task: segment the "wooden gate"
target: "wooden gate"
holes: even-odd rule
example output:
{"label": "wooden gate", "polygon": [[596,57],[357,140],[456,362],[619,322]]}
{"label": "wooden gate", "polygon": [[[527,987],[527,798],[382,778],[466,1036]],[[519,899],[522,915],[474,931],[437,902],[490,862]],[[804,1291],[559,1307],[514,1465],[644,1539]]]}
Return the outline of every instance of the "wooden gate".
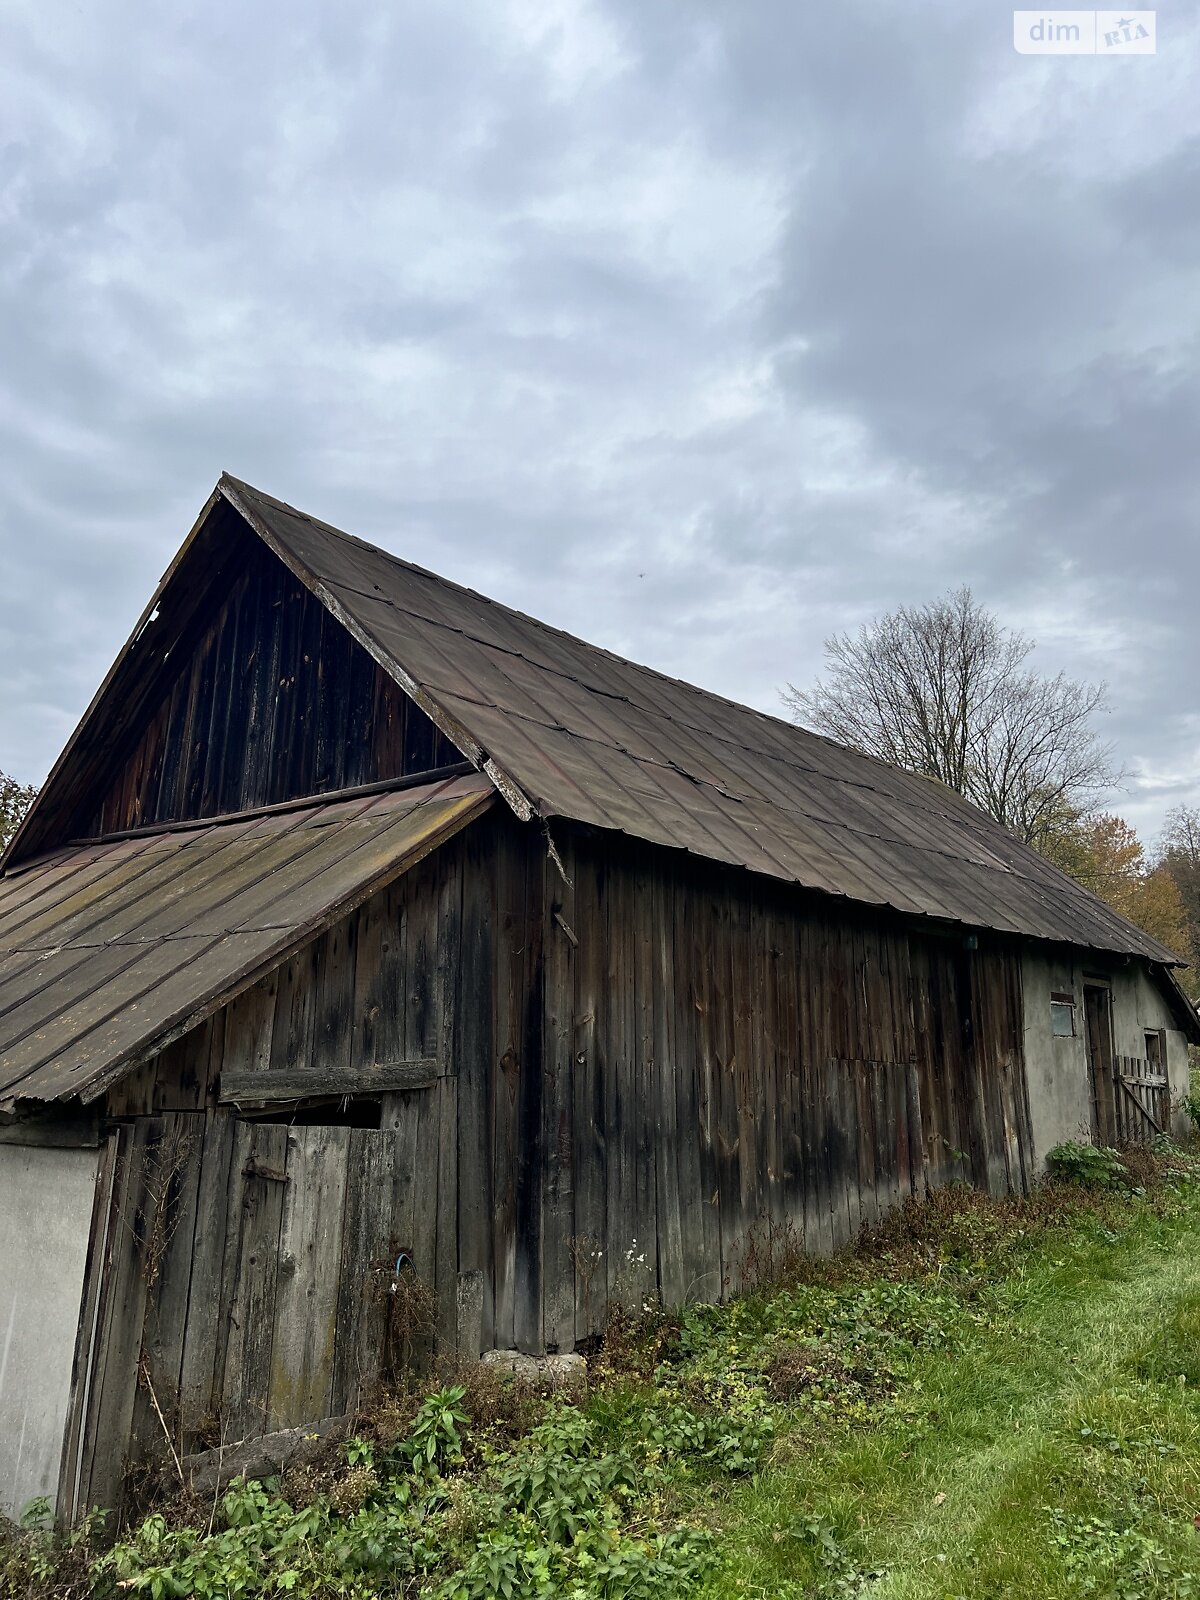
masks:
{"label": "wooden gate", "polygon": [[1156,1137],[1167,1133],[1169,1118],[1169,1082],[1166,1074],[1158,1065],[1145,1058],[1118,1056],[1114,1060],[1113,1080],[1114,1084],[1116,1139],[1117,1144],[1151,1144]]}

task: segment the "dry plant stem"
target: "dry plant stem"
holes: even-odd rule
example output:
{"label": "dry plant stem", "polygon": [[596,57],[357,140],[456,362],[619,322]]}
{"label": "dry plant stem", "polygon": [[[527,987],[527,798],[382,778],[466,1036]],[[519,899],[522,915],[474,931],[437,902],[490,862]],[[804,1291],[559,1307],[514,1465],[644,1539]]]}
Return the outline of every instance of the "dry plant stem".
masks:
{"label": "dry plant stem", "polygon": [[181,1487],[186,1491],[186,1481],[180,1458],[173,1441],[153,1385],[146,1362],[143,1357],[140,1366],[140,1373],[146,1385],[156,1415],[162,1428]]}

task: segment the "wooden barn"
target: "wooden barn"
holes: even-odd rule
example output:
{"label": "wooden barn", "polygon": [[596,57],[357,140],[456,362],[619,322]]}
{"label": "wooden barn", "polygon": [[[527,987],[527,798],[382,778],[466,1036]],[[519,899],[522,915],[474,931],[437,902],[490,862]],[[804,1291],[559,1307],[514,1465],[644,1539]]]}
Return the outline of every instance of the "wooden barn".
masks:
{"label": "wooden barn", "polygon": [[395,558],[227,477],[221,479],[2,861],[0,916],[0,1506],[48,1495],[65,1522],[92,1505],[119,1506],[133,1471],[345,1413],[395,1363],[439,1351],[570,1351],[595,1334],[632,1280],[670,1304],[737,1291],[750,1258],[788,1238],[827,1253],[907,1195],[963,1178],[997,1192],[1024,1189],[1060,1139],[1144,1137],[1167,1125],[1198,1024],[1171,972],[1178,959],[945,789],[589,645]]}

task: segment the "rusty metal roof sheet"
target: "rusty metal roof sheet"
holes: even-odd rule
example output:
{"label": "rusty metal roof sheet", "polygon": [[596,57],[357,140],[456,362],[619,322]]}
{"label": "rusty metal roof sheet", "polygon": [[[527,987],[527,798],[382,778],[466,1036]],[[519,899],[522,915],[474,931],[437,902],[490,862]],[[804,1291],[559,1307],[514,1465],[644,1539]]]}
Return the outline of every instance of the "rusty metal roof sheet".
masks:
{"label": "rusty metal roof sheet", "polygon": [[475,773],[442,782],[131,836],[75,845],[0,876],[0,1111],[24,1100],[93,1099],[117,1076],[207,1016],[466,824],[495,799],[491,782]]}
{"label": "rusty metal roof sheet", "polygon": [[920,916],[1177,963],[1178,958],[943,785],[896,769],[794,726],[623,659],[411,565],[226,476],[218,489],[472,761],[486,769],[519,815],[569,818],[857,901]]}

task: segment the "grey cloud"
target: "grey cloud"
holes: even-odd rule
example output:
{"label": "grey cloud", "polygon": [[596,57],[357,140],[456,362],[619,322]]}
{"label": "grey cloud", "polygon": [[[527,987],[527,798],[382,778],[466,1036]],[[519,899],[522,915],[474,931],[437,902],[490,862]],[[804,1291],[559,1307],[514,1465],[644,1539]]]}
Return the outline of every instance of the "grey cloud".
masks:
{"label": "grey cloud", "polygon": [[817,13],[784,0],[650,7],[629,1],[319,8],[307,1],[249,9],[222,3],[161,11],[119,4],[98,15],[19,6],[0,19],[0,526],[7,581],[0,599],[0,766],[40,778],[222,467],[451,576],[670,671],[774,710],[780,684],[815,672],[825,632],[964,578],[1011,621],[1041,620],[1046,663],[1113,679],[1113,734],[1141,784],[1126,800],[1143,824],[1200,786],[1200,722],[1192,710],[1197,420],[1195,227],[1200,121],[1183,60],[1195,66],[1195,9],[1165,12],[1160,56],[1149,62],[1036,62],[1012,55],[1007,14],[959,4],[843,4]]}

